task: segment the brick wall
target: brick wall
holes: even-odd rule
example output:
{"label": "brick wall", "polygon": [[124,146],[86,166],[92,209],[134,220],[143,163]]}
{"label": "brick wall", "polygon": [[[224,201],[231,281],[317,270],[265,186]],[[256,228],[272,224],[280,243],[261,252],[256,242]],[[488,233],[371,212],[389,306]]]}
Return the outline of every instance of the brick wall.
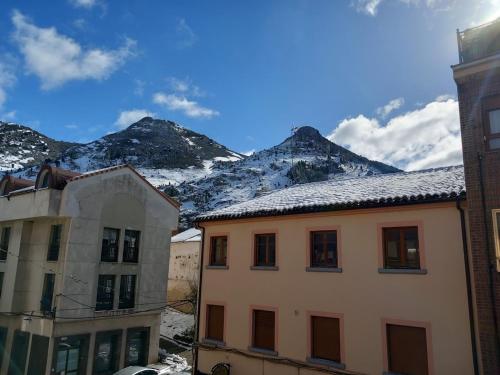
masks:
{"label": "brick wall", "polygon": [[[483,373],[495,375],[500,374],[499,350],[494,323],[493,304],[497,306],[497,318],[500,323],[500,273],[496,271],[493,227],[491,209],[500,209],[500,150],[487,152],[484,140],[482,105],[481,98],[492,95],[500,95],[500,70],[491,70],[485,73],[471,75],[464,79],[457,80],[465,173],[469,221],[469,231],[471,246],[473,280],[477,317],[481,368]],[[485,223],[480,184],[480,166],[479,155],[482,159],[483,167],[483,177],[487,215]],[[491,279],[488,267],[493,267]],[[490,281],[493,285],[493,296],[491,292]]]}

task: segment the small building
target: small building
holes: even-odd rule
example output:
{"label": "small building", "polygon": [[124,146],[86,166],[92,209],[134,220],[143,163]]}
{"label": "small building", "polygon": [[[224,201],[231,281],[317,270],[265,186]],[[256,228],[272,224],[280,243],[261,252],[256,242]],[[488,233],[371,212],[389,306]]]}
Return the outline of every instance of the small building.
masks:
{"label": "small building", "polygon": [[[201,231],[195,228],[191,228],[172,237],[171,241],[170,254],[167,295],[168,301],[181,301],[187,299],[191,299],[195,296],[198,286],[199,262],[199,258],[201,243]],[[187,304],[178,306],[184,311],[192,311],[192,305]]]}
{"label": "small building", "polygon": [[463,166],[372,176],[299,185],[202,215],[197,222],[204,232],[198,337],[200,342],[197,359],[197,369],[200,374],[209,374],[212,367],[219,363],[229,363],[233,375],[284,375],[301,373],[309,375],[327,373],[356,373],[371,374],[394,373],[421,375],[438,374],[469,375],[473,373],[472,337],[470,328],[469,301],[466,274],[463,209],[466,205]]}
{"label": "small building", "polygon": [[160,315],[165,305],[170,239],[169,233],[177,227],[179,208],[178,204],[152,186],[130,166],[118,166],[81,174],[45,165],[39,172],[36,181],[29,183],[7,176],[0,182],[0,287],[0,374],[61,375],[111,374],[120,368],[130,365],[143,365],[158,360]]}

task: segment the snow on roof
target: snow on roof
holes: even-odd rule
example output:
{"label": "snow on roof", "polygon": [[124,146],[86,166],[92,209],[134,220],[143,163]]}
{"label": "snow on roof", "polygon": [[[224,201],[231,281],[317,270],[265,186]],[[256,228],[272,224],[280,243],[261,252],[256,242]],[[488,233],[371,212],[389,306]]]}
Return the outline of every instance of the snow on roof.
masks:
{"label": "snow on roof", "polygon": [[182,242],[196,242],[201,241],[201,230],[199,230],[195,228],[191,228],[187,230],[180,233],[176,235],[171,238],[171,243]]}
{"label": "snow on roof", "polygon": [[196,217],[198,222],[214,220],[225,220],[246,217],[270,216],[310,212],[399,205],[453,200],[459,197],[465,197],[465,186],[463,166],[454,166],[411,172],[406,172],[340,179],[298,185],[284,189],[241,203],[206,213]]}

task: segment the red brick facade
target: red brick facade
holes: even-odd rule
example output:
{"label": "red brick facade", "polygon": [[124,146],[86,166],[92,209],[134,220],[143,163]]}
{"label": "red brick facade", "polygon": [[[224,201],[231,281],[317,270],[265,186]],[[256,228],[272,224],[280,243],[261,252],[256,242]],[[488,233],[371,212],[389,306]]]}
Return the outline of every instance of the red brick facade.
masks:
{"label": "red brick facade", "polygon": [[458,78],[457,67],[455,67],[455,77],[457,82],[466,184],[469,225],[469,235],[471,247],[471,257],[473,276],[473,289],[475,300],[476,317],[480,366],[483,374],[499,375],[500,369],[498,331],[498,326],[495,321],[495,308],[496,310],[496,320],[500,325],[500,272],[497,271],[492,214],[492,209],[500,209],[500,150],[488,151],[485,140],[484,115],[485,98],[498,95],[500,99],[500,69],[488,69],[479,73],[466,74]]}

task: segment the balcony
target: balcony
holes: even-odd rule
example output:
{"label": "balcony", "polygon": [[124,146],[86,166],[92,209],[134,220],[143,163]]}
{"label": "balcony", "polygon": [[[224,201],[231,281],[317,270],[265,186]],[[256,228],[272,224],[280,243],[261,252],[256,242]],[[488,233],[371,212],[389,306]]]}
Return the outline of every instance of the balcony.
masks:
{"label": "balcony", "polygon": [[460,64],[467,63],[489,57],[500,53],[500,19],[480,26],[461,31],[457,30],[457,34]]}

